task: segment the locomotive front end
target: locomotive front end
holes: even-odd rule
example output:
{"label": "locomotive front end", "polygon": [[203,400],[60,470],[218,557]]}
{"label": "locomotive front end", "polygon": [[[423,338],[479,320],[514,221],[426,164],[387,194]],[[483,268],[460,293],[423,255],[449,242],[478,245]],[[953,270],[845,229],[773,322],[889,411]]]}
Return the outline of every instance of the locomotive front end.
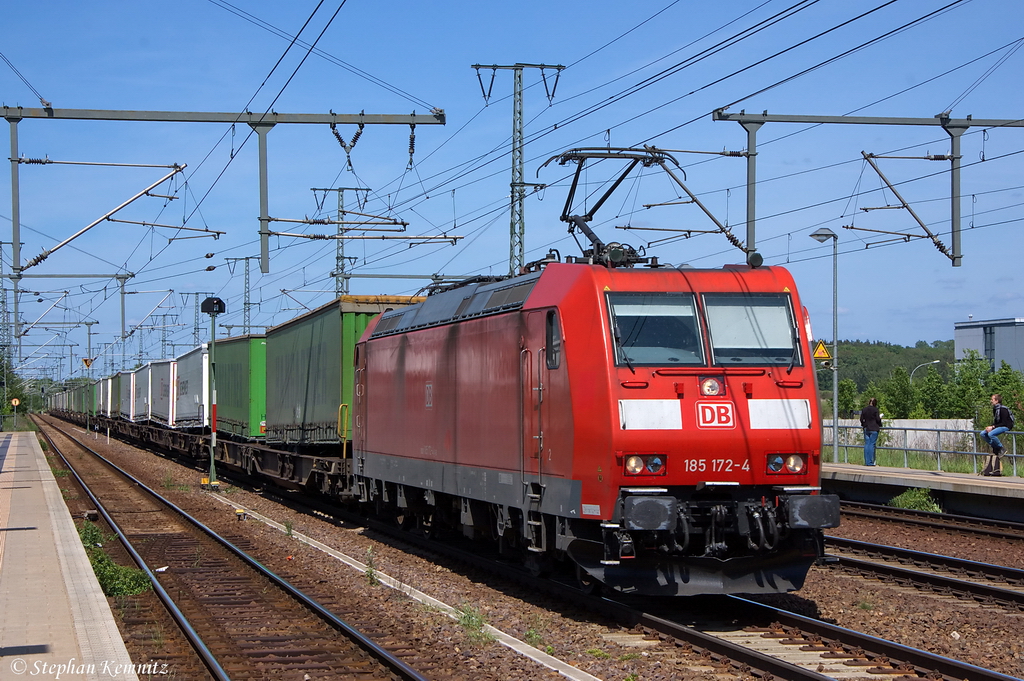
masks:
{"label": "locomotive front end", "polygon": [[[800,588],[811,564],[822,555],[822,529],[839,525],[839,498],[819,493],[821,433],[813,363],[809,360],[807,326],[789,274],[779,269],[605,271],[599,303],[604,313],[609,429],[604,442],[596,435],[587,446],[609,448],[608,456],[579,456],[577,469],[583,481],[582,518],[599,518],[598,529],[569,544],[569,554],[589,577],[626,592],[669,594],[786,592]],[[590,470],[603,457],[608,464]]]}

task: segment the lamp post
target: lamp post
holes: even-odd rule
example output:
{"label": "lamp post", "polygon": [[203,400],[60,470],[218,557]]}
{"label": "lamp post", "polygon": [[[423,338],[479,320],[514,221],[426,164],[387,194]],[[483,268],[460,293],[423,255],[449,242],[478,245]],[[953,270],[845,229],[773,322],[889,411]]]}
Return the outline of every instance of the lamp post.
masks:
{"label": "lamp post", "polygon": [[211,315],[211,335],[209,343],[209,392],[208,397],[210,429],[211,433],[210,440],[210,459],[209,488],[215,490],[218,485],[216,476],[215,461],[216,439],[217,434],[216,415],[215,357],[215,342],[216,316],[226,311],[226,305],[220,298],[210,297],[203,301],[200,308],[201,312]]}
{"label": "lamp post", "polygon": [[833,245],[833,327],[832,369],[833,405],[833,461],[838,463],[838,380],[837,352],[838,334],[838,308],[837,304],[838,296],[837,278],[838,268],[838,236],[828,228],[821,228],[809,235],[820,243],[824,243],[831,238]]}
{"label": "lamp post", "polygon": [[910,382],[912,383],[914,372],[924,366],[932,365],[940,363],[940,360],[937,359],[932,361],[920,364],[913,369],[910,374]]}

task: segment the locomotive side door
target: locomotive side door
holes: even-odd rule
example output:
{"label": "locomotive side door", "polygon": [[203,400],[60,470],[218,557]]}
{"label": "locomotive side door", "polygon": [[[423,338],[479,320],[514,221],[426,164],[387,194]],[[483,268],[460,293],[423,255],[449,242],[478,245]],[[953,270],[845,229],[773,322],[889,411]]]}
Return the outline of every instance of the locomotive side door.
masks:
{"label": "locomotive side door", "polygon": [[367,424],[366,420],[367,410],[366,388],[367,344],[356,344],[355,351],[355,379],[353,389],[353,398],[354,404],[352,421],[353,431],[351,436],[352,442],[352,465],[351,474],[362,473],[362,467],[364,460],[366,429]]}
{"label": "locomotive side door", "polygon": [[535,493],[542,493],[545,464],[551,456],[551,441],[545,437],[545,429],[550,426],[553,404],[550,398],[550,380],[551,371],[558,368],[561,357],[561,334],[557,311],[553,309],[525,312],[520,357],[520,383],[522,387],[522,400],[521,473],[524,490],[530,490],[532,482],[536,483]]}

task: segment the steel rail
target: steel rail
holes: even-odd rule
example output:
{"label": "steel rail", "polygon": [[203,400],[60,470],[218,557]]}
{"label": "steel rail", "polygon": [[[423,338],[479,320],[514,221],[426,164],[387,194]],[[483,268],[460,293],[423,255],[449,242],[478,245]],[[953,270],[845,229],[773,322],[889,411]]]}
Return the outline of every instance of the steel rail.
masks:
{"label": "steel rail", "polygon": [[1001,538],[1020,539],[1024,538],[1024,524],[1020,523],[951,514],[890,507],[859,502],[851,502],[843,500],[841,512],[847,515],[910,523],[932,528],[969,530],[976,533]]}
{"label": "steel rail", "polygon": [[[639,624],[644,627],[686,642],[698,649],[789,681],[819,681],[833,678],[773,656],[697,630],[662,613],[644,612],[642,599],[637,606],[618,600],[618,595],[603,597],[583,594],[573,587],[558,581],[532,576],[518,566],[495,561],[487,556],[422,537],[410,532],[397,530],[394,525],[350,513],[337,507],[322,506],[314,501],[274,495],[282,503],[294,509],[323,513],[330,517],[349,519],[371,529],[382,532],[419,548],[457,559],[466,564],[518,582],[530,588],[577,603],[631,627]],[[948,678],[975,681],[1012,681],[1016,678],[970,664],[765,605],[738,596],[724,596],[741,606],[741,613],[753,620],[775,621],[829,641],[847,650],[861,648],[875,658],[884,658],[914,666],[923,678],[931,671],[938,671]]]}
{"label": "steel rail", "polygon": [[[486,554],[425,538],[414,533],[400,530],[393,524],[353,514],[337,507],[322,506],[313,500],[289,498],[283,495],[273,495],[281,503],[293,509],[323,514],[333,518],[347,519],[421,549],[456,559],[466,565],[521,584],[532,590],[545,593],[611,618],[628,627],[640,625],[687,643],[716,657],[733,661],[736,666],[745,666],[787,681],[824,681],[832,678],[757,650],[734,643],[652,614],[645,613],[633,606],[605,597],[584,594],[572,585],[549,578],[532,576],[522,567],[496,560]],[[273,494],[269,488],[263,494]]]}
{"label": "steel rail", "polygon": [[933,671],[938,672],[949,678],[976,681],[1020,681],[1015,677],[911,647],[769,606],[737,596],[728,597],[741,604],[746,612],[761,613],[783,624],[837,643],[848,646],[852,644],[869,652],[913,665],[924,676]]}
{"label": "steel rail", "polygon": [[1007,566],[968,560],[937,554],[831,536],[826,536],[826,545],[861,553],[884,556],[903,562],[911,562],[917,565],[937,566],[946,570],[963,574],[978,575],[990,580],[1000,580],[1010,584],[1024,585],[1024,570]]}
{"label": "steel rail", "polygon": [[[1010,589],[909,568],[901,567],[842,555],[832,556],[838,560],[833,564],[867,574],[880,575],[904,584],[924,586],[936,592],[963,597],[968,597],[982,603],[993,603],[1024,611],[1024,591]],[[851,550],[867,552],[883,558],[912,561],[920,567],[934,567],[955,569],[1007,581],[1024,579],[1024,571],[993,565],[883,546],[854,542],[861,545],[855,548],[850,546]],[[839,546],[829,538],[828,542]]]}
{"label": "steel rail", "polygon": [[[140,555],[127,539],[126,535],[108,512],[100,500],[80,476],[47,432],[40,428],[39,432],[65,464],[77,482],[95,506],[98,512],[117,536],[118,540],[141,570],[146,574],[155,592],[172,618],[180,628],[212,675],[218,681],[230,681],[230,677],[215,658],[208,647],[178,607]],[[54,428],[68,436],[61,428]],[[72,438],[75,443],[77,439]]]}
{"label": "steel rail", "polygon": [[428,679],[380,646],[354,627],[338,617],[283,578],[274,573],[172,502],[166,499],[132,475],[107,459],[62,429],[52,424],[47,424],[81,446],[158,501],[175,512],[257,572],[268,579],[362,648],[406,681],[428,681]]}

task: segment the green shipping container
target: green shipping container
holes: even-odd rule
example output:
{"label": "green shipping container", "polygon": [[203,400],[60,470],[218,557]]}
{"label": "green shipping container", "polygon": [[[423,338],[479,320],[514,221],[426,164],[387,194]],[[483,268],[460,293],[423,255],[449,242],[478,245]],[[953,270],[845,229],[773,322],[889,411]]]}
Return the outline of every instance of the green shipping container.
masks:
{"label": "green shipping container", "polygon": [[338,444],[344,436],[351,440],[352,424],[352,398],[354,386],[354,347],[371,320],[381,312],[423,300],[404,296],[343,296],[302,316],[267,330],[267,392],[274,397],[267,403],[267,442],[287,444]]}
{"label": "green shipping container", "polygon": [[217,432],[245,439],[264,439],[266,425],[266,337],[262,333],[216,340],[214,345],[215,381],[217,397]]}

